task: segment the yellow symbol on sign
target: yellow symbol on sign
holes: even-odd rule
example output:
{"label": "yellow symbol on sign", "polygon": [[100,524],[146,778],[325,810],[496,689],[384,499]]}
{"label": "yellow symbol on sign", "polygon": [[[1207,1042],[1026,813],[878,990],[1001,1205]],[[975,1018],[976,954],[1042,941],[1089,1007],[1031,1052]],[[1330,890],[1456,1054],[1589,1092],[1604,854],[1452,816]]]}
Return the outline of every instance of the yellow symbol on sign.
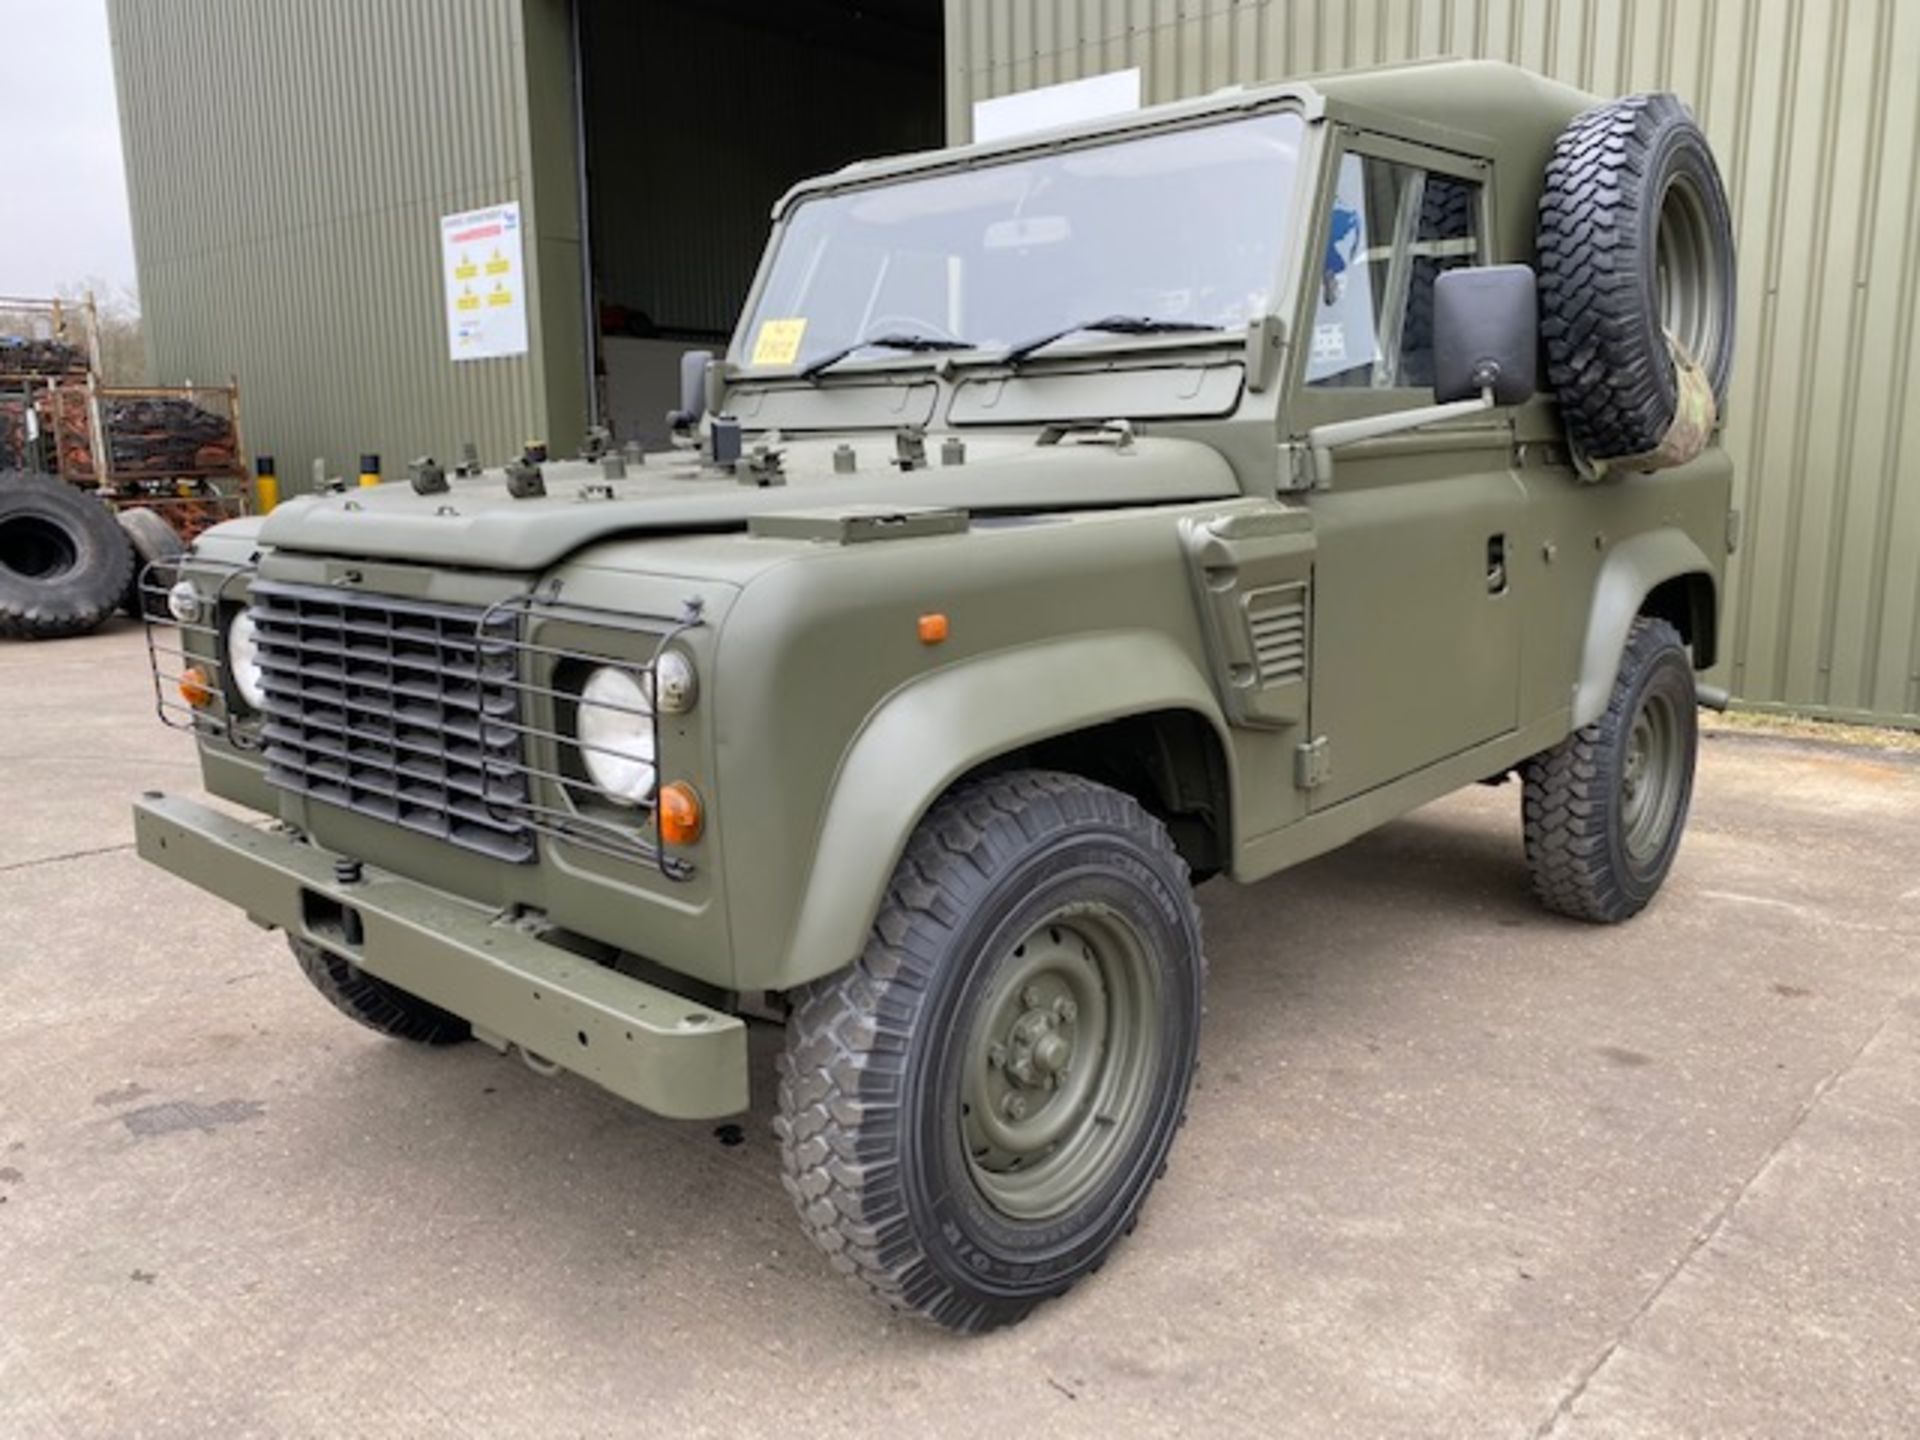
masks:
{"label": "yellow symbol on sign", "polygon": [[511,305],[513,298],[512,292],[504,288],[497,282],[494,289],[487,297],[488,306],[497,307]]}
{"label": "yellow symbol on sign", "polygon": [[480,304],[480,298],[474,294],[469,287],[463,287],[461,295],[456,299],[456,308],[463,311],[479,309]]}
{"label": "yellow symbol on sign", "polygon": [[757,332],[751,355],[751,365],[783,366],[794,364],[797,360],[807,324],[806,317],[768,319],[762,322]]}
{"label": "yellow symbol on sign", "polygon": [[499,249],[496,247],[486,265],[488,275],[504,274],[511,268],[509,262],[503,258]]}
{"label": "yellow symbol on sign", "polygon": [[475,278],[478,273],[478,267],[471,261],[470,257],[463,253],[458,264],[453,272],[456,279],[464,281]]}

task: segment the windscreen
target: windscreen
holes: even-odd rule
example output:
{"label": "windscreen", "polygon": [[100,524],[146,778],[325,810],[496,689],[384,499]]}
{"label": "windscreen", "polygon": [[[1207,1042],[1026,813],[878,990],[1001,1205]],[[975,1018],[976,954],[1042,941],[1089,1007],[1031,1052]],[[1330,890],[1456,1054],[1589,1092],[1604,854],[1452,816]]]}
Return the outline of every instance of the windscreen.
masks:
{"label": "windscreen", "polygon": [[1116,315],[1205,329],[1236,330],[1268,311],[1289,233],[1303,124],[1295,112],[1278,112],[1126,139],[806,199],[791,212],[757,303],[736,335],[731,358],[740,365],[801,366],[865,338],[887,335],[959,342],[991,352],[1040,334]]}

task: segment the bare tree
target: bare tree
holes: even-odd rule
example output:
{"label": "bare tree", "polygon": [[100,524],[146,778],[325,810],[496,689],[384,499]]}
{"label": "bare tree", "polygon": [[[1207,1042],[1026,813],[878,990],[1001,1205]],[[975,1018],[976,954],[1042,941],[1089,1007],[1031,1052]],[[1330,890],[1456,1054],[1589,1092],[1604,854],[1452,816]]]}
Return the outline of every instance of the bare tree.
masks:
{"label": "bare tree", "polygon": [[135,290],[95,276],[79,284],[60,287],[58,298],[73,304],[83,304],[87,293],[92,293],[97,311],[99,328],[101,378],[105,383],[115,385],[141,385],[149,381],[139,300]]}

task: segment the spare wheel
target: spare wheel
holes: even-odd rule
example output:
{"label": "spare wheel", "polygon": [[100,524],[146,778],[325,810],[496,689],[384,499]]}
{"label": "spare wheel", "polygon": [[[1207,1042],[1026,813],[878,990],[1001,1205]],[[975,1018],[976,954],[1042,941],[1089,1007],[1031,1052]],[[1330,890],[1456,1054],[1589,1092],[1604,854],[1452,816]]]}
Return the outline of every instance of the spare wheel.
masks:
{"label": "spare wheel", "polygon": [[1549,376],[1573,444],[1594,460],[1639,455],[1659,448],[1676,415],[1680,392],[1668,336],[1700,366],[1712,388],[1716,414],[1723,412],[1735,345],[1735,252],[1726,191],[1705,136],[1685,105],[1670,93],[1631,95],[1576,116],[1557,140],[1540,203],[1538,246],[1541,313]]}

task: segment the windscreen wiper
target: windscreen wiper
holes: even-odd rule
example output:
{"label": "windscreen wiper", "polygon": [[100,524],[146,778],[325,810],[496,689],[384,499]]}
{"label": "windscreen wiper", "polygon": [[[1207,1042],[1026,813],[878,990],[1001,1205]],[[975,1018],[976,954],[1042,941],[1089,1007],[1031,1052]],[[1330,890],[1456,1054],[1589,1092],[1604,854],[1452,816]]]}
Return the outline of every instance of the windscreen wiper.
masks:
{"label": "windscreen wiper", "polygon": [[885,333],[864,338],[811,362],[798,372],[801,378],[809,381],[863,349],[873,347],[917,353],[947,352],[977,348],[969,341],[898,333]]}
{"label": "windscreen wiper", "polygon": [[1083,322],[1021,342],[1009,348],[1002,358],[1008,365],[1017,365],[1036,352],[1081,332],[1094,332],[1127,335],[1143,335],[1190,332],[1194,333],[1218,331],[1220,326],[1210,323],[1156,319],[1138,316],[1110,315],[1105,317]]}

